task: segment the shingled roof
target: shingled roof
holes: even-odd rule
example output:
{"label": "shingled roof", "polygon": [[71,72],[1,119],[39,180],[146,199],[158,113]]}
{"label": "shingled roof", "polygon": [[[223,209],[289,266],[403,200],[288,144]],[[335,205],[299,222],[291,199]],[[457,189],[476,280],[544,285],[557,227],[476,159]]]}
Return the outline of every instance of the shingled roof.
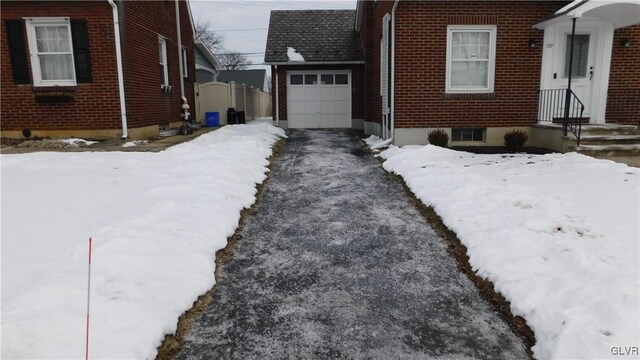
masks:
{"label": "shingled roof", "polygon": [[271,12],[265,56],[265,63],[284,63],[289,62],[287,51],[289,47],[293,48],[304,57],[305,62],[352,62],[364,60],[362,47],[359,35],[354,29],[355,10],[301,10],[289,11],[275,10]]}

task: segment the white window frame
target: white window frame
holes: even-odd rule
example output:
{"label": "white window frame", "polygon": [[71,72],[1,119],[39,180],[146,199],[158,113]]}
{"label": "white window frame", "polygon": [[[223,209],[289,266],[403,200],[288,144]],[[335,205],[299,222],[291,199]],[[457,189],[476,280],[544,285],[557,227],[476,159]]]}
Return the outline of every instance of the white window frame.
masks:
{"label": "white window frame", "polygon": [[163,62],[159,62],[159,65],[162,65],[164,74],[165,82],[160,84],[161,89],[165,87],[170,85],[169,82],[168,62],[167,57],[167,42],[165,37],[159,35],[158,38],[159,47],[161,44],[163,55],[162,53]]}
{"label": "white window frame", "polygon": [[[494,88],[496,54],[497,25],[448,25],[447,30],[446,69],[446,93],[494,93]],[[451,64],[452,34],[455,32],[489,32],[490,36],[490,43],[487,87],[451,87]]]}
{"label": "white window frame", "polygon": [[[75,60],[73,50],[73,46],[72,35],[69,17],[39,17],[37,18],[25,18],[27,37],[31,60],[31,68],[34,82],[34,86],[38,87],[49,86],[76,86]],[[73,79],[67,80],[43,80],[36,38],[35,26],[66,26],[68,29],[70,49],[70,52],[50,53],[45,54],[71,54],[72,74]]]}
{"label": "white window frame", "polygon": [[188,65],[187,56],[187,47],[183,46],[181,48],[181,54],[182,60],[181,58],[182,64],[183,74],[181,75],[185,78],[188,78],[188,68],[187,63]]}

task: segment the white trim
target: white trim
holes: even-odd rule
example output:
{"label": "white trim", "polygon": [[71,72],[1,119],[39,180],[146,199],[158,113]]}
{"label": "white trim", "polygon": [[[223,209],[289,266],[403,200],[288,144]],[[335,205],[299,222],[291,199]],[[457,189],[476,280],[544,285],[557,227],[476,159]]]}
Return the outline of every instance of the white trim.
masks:
{"label": "white trim", "polygon": [[[33,77],[33,84],[35,87],[54,86],[76,86],[75,62],[73,49],[72,32],[69,17],[43,17],[31,18],[25,18],[26,29],[27,33],[28,47],[30,52],[31,64],[31,70]],[[42,72],[37,44],[35,27],[43,25],[58,26],[66,26],[68,30],[70,51],[66,52],[48,52],[42,54],[50,54],[71,55],[71,70],[72,79],[66,80],[42,80]]]}
{"label": "white trim", "polygon": [[182,70],[182,74],[183,78],[188,78],[188,64],[187,51],[187,47],[183,45],[182,47],[181,45],[181,52]]}
{"label": "white trim", "polygon": [[161,35],[158,35],[158,43],[162,45],[162,52],[163,62],[158,62],[160,63],[158,64],[163,66],[163,70],[165,81],[165,82],[160,84],[162,89],[163,88],[170,85],[169,78],[168,65],[167,42],[165,37]]}
{"label": "white trim", "polygon": [[[497,29],[497,25],[448,25],[447,30],[446,59],[446,93],[493,93],[494,91],[496,56],[496,49]],[[489,64],[488,69],[488,85],[486,88],[474,87],[463,88],[463,87],[452,88],[450,83],[451,81],[451,56],[452,34],[454,32],[489,32],[490,36]]]}

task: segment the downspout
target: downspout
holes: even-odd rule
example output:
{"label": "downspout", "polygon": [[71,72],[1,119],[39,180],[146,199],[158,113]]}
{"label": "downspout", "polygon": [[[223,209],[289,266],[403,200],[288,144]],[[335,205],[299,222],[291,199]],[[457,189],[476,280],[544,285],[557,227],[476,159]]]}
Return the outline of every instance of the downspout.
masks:
{"label": "downspout", "polygon": [[276,127],[279,127],[279,100],[278,102],[279,96],[278,98],[279,92],[279,83],[278,70],[278,66],[274,64],[275,70],[275,111],[276,123]]}
{"label": "downspout", "polygon": [[[392,34],[391,39],[391,103],[389,115],[390,115],[390,122],[391,126],[389,138],[371,147],[371,149],[376,149],[384,147],[393,144],[394,140],[395,128],[395,113],[394,115],[395,107],[395,25],[396,11],[398,4],[399,0],[395,0],[391,15],[391,30]],[[387,129],[383,128],[383,133]]]}
{"label": "downspout", "polygon": [[396,43],[395,44],[396,25],[395,27],[396,19],[396,10],[400,0],[396,0],[393,6],[391,20],[392,24],[391,25],[392,36],[391,41],[391,106],[390,110],[391,126],[391,134],[390,139],[393,141],[395,133],[395,57],[396,53],[395,49]]}
{"label": "downspout", "polygon": [[183,74],[184,74],[182,54],[181,30],[180,18],[179,7],[179,0],[175,0],[175,5],[176,19],[177,33],[178,53],[180,77],[180,82],[181,98],[186,101],[185,97],[184,86],[184,78]]}
{"label": "downspout", "polygon": [[116,57],[117,67],[118,81],[120,104],[122,127],[123,132],[122,137],[124,139],[128,138],[128,131],[126,111],[123,70],[121,46],[120,31],[118,9],[113,0],[108,0],[108,1],[112,8],[113,12],[114,33],[115,39]]}
{"label": "downspout", "polygon": [[186,121],[188,121],[190,115],[188,102],[185,96],[184,83],[184,70],[182,54],[181,28],[179,6],[179,0],[176,0],[175,3],[176,21],[178,50],[179,70],[179,77],[181,96],[182,103],[181,108],[184,113],[180,116]]}

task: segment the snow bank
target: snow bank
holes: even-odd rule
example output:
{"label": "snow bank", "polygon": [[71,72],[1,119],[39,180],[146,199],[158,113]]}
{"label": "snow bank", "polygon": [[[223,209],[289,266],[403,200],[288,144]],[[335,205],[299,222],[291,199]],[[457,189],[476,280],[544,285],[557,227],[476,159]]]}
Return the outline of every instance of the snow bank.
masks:
{"label": "snow bank", "polygon": [[35,153],[19,155],[2,155],[2,358],[43,358],[76,359],[84,357],[88,237],[93,237],[90,358],[152,359],[164,335],[175,332],[178,318],[196,298],[214,285],[215,252],[226,245],[226,239],[236,231],[241,209],[251,206],[255,199],[256,185],[264,180],[272,145],[285,132],[268,124],[227,126],[159,153],[103,152],[61,153]]}
{"label": "snow bank", "polygon": [[98,143],[97,141],[89,141],[84,139],[76,138],[70,138],[66,139],[58,139],[54,141],[60,142],[65,144],[76,145],[86,145],[84,146],[92,145]]}
{"label": "snow bank", "polygon": [[640,169],[573,153],[538,156],[525,155],[476,155],[427,145],[419,147],[391,148],[381,153],[386,170],[401,175],[415,195],[425,204],[432,206],[468,249],[471,264],[480,276],[490,279],[511,304],[512,312],[525,318],[535,332],[537,342],[533,349],[536,358],[596,359],[625,357],[613,354],[612,347],[639,346],[640,293],[639,243],[640,235]]}
{"label": "snow bank", "polygon": [[132,140],[134,141],[129,141],[122,144],[121,146],[124,147],[133,147],[146,144],[150,142],[147,140]]}
{"label": "snow bank", "polygon": [[287,51],[288,60],[292,62],[303,62],[305,61],[304,57],[293,48],[288,46]]}

